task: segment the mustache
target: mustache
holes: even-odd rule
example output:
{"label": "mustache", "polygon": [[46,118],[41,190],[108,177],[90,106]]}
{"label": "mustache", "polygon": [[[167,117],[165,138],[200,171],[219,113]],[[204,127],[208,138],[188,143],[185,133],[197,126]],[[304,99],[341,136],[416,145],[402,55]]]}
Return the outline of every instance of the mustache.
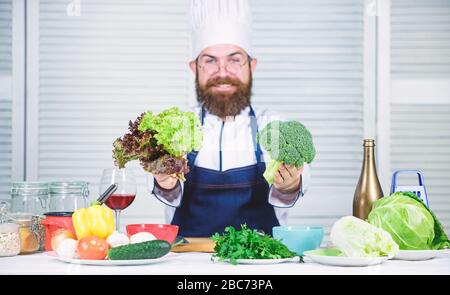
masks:
{"label": "mustache", "polygon": [[215,86],[219,86],[221,84],[228,84],[234,86],[238,86],[238,87],[242,85],[242,82],[238,79],[230,77],[218,77],[211,79],[206,83],[205,88],[207,89]]}

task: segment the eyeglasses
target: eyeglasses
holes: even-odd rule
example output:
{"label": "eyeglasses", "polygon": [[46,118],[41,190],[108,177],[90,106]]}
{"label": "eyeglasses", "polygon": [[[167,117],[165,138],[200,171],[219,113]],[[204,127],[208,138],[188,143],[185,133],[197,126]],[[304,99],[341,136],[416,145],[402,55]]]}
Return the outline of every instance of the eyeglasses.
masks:
{"label": "eyeglasses", "polygon": [[[251,61],[251,57],[247,55],[244,55],[240,53],[237,53],[226,57],[226,61],[225,68],[229,73],[236,74],[240,72],[243,66],[244,66]],[[196,61],[198,65],[205,73],[210,75],[215,73],[220,70],[220,62],[218,58],[209,55],[200,56]]]}

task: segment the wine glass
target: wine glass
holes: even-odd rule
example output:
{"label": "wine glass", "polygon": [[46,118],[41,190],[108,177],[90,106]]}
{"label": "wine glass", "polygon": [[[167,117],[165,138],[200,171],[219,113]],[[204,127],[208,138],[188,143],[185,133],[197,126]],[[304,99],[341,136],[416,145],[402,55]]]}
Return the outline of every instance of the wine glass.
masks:
{"label": "wine glass", "polygon": [[119,231],[120,221],[120,215],[121,211],[128,207],[134,200],[136,195],[136,188],[137,190],[136,179],[133,170],[125,168],[120,169],[118,168],[108,168],[103,170],[103,171],[99,187],[100,194],[104,192],[111,184],[115,184],[118,186],[116,191],[105,201],[105,205],[115,211],[116,231]]}

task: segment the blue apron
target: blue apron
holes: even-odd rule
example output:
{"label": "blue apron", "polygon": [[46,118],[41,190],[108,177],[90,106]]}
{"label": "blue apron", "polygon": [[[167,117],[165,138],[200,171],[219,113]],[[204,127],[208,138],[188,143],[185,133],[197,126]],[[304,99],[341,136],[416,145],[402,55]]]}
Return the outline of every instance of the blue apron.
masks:
{"label": "blue apron", "polygon": [[[186,180],[181,204],[176,210],[171,223],[179,226],[179,235],[187,237],[208,237],[217,232],[222,234],[226,226],[233,226],[240,230],[240,225],[246,223],[249,228],[261,230],[268,234],[272,235],[272,227],[279,225],[273,206],[268,203],[269,186],[263,177],[266,164],[260,160],[262,152],[259,143],[256,143],[256,134],[257,130],[256,118],[253,110],[250,106],[251,124],[253,136],[253,141],[256,146],[255,153],[257,164],[221,171],[198,167],[194,165],[198,152],[188,153],[188,160],[190,172],[186,174]],[[201,121],[203,126],[205,111],[202,107]]]}

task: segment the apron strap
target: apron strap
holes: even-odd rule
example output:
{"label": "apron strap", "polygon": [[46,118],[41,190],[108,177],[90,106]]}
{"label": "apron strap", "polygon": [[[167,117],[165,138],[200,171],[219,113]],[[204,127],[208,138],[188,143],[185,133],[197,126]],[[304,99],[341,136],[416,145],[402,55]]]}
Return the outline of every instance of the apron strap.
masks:
{"label": "apron strap", "polygon": [[[198,154],[198,151],[191,151],[187,156],[188,161],[188,165],[189,165],[191,170],[193,169],[196,158]],[[201,126],[205,125],[204,124],[205,110],[204,105],[202,105],[200,113]]]}
{"label": "apron strap", "polygon": [[205,109],[203,105],[202,105],[200,117],[201,119],[201,123],[202,127],[204,125]]}
{"label": "apron strap", "polygon": [[250,113],[249,111],[250,119],[250,123],[252,131],[252,134],[253,146],[256,147],[255,152],[255,156],[258,164],[259,163],[261,162],[261,157],[262,151],[260,146],[258,142],[257,141],[258,126],[256,116],[254,111],[251,105],[250,106]]}

